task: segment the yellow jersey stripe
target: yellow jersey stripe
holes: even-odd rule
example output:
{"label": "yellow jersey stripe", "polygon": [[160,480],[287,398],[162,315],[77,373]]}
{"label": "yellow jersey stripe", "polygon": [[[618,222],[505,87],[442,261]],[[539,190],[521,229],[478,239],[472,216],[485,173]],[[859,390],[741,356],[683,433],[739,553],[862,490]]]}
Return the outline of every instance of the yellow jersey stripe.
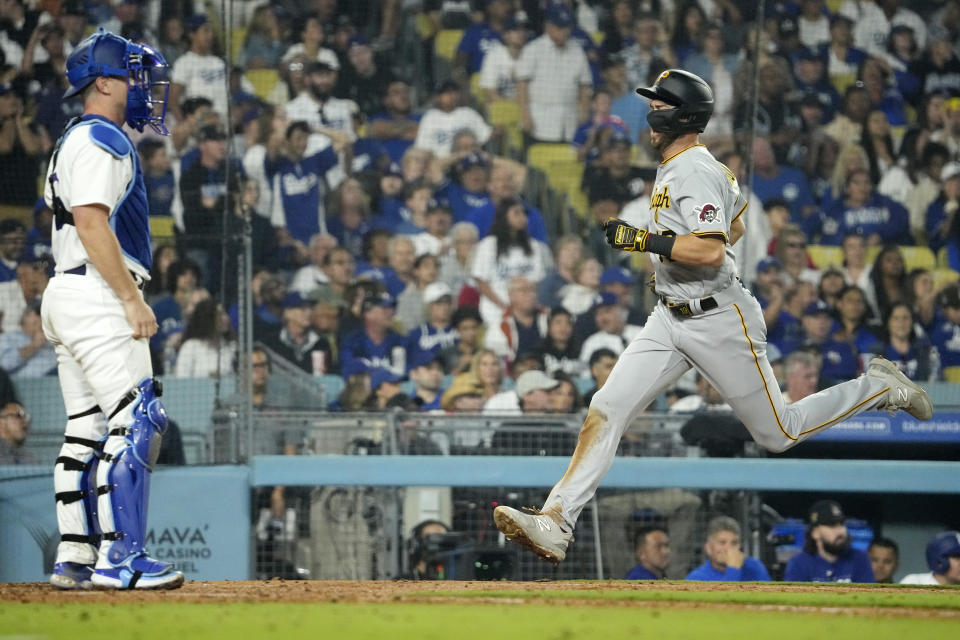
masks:
{"label": "yellow jersey stripe", "polygon": [[748,206],[749,205],[749,201],[747,201],[736,215],[731,222],[731,224],[737,220],[744,212]]}
{"label": "yellow jersey stripe", "polygon": [[661,161],[659,165],[664,165],[684,152],[696,147],[704,147],[707,145],[700,143],[689,146],[679,151],[673,155]]}
{"label": "yellow jersey stripe", "polygon": [[[763,382],[765,392],[768,398],[772,412],[782,433],[791,441],[795,441],[799,438],[790,436],[784,429],[775,408],[765,377],[759,364],[759,360],[754,348],[753,343],[749,336],[742,313],[738,305],[734,303],[734,307],[739,315],[744,334],[747,340],[759,374]],[[839,415],[815,427],[800,432],[800,436],[807,434],[832,424],[843,419],[864,405],[870,402],[885,393],[889,391],[889,386],[852,407]]]}
{"label": "yellow jersey stripe", "polygon": [[795,441],[798,439],[789,435],[784,428],[778,415],[769,390],[765,377],[759,364],[759,360],[752,341],[748,334],[743,315],[738,305],[734,304],[733,306],[739,315],[745,338],[747,339],[751,353],[753,356],[757,370],[763,382],[764,390],[768,398],[768,401],[778,426],[784,436],[791,441]]}

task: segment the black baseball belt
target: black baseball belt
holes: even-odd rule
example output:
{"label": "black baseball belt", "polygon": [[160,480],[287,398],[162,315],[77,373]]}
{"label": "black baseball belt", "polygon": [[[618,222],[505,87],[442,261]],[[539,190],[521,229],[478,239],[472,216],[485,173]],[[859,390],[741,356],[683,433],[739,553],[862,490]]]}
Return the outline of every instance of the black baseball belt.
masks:
{"label": "black baseball belt", "polygon": [[668,300],[666,296],[660,295],[660,300],[669,311],[675,316],[682,319],[692,317],[712,310],[718,308],[719,304],[716,299],[712,296],[693,301],[679,302],[672,302]]}

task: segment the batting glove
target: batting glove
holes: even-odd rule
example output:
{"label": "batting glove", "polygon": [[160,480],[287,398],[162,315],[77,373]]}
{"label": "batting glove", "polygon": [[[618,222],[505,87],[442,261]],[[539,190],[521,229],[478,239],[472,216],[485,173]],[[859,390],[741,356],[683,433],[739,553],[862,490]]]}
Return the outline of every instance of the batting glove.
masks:
{"label": "batting glove", "polygon": [[604,225],[604,230],[606,237],[608,243],[612,248],[630,252],[639,251],[644,251],[648,234],[647,230],[636,228],[619,219],[611,218]]}

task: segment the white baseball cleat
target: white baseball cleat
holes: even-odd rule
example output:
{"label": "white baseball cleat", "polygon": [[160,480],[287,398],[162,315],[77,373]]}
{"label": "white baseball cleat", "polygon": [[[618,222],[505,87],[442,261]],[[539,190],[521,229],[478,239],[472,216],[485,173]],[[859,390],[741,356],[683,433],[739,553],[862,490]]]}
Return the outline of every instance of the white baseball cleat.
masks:
{"label": "white baseball cleat", "polygon": [[494,511],[494,520],[497,527],[508,539],[528,548],[541,557],[556,564],[564,560],[567,547],[572,538],[572,531],[566,531],[564,526],[556,522],[551,516],[536,509],[524,508],[528,513],[505,506],[498,506]]}
{"label": "white baseball cleat", "polygon": [[902,410],[919,420],[929,420],[933,414],[933,403],[924,389],[906,377],[893,362],[881,357],[876,357],[870,363],[867,370],[867,374],[882,380],[890,387],[886,401],[879,409],[890,411]]}

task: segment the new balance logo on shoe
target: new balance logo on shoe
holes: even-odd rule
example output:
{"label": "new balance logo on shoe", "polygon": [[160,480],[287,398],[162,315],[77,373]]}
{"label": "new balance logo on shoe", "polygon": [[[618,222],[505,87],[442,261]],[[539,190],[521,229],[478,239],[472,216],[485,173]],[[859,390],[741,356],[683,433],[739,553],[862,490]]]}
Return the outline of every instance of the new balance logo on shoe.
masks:
{"label": "new balance logo on shoe", "polygon": [[908,390],[903,387],[899,388],[897,393],[898,397],[898,402],[902,403],[906,403],[908,400]]}
{"label": "new balance logo on shoe", "polygon": [[552,530],[550,526],[547,522],[546,523],[544,518],[536,518],[536,522],[538,529],[548,532]]}

